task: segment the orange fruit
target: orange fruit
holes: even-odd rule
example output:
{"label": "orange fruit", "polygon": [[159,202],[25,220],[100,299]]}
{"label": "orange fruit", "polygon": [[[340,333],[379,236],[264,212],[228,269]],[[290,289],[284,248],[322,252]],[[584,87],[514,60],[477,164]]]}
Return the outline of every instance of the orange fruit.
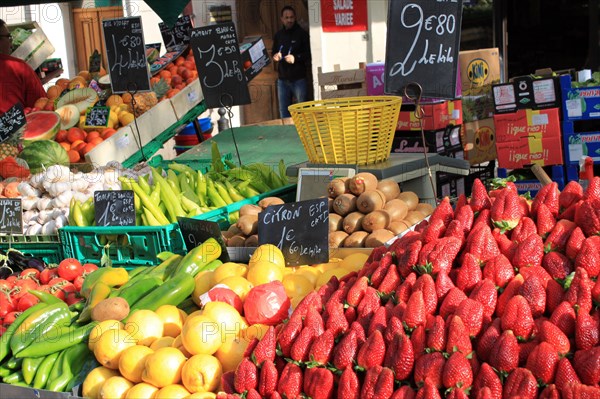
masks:
{"label": "orange fruit", "polygon": [[179,309],[175,306],[171,305],[162,305],[157,309],[155,313],[159,316],[163,323],[164,329],[163,336],[168,336],[174,338],[181,334],[182,327],[185,321],[186,315],[181,313]]}
{"label": "orange fruit", "polygon": [[180,92],[180,89],[171,89],[166,92],[166,96],[167,98],[171,98],[176,95],[176,94]]}
{"label": "orange fruit", "polygon": [[101,137],[105,140],[110,137],[116,133],[116,130],[113,128],[104,128],[101,133]]}
{"label": "orange fruit", "polygon": [[88,141],[89,144],[91,144],[95,146],[103,142],[104,141],[102,137],[98,136]]}
{"label": "orange fruit", "polygon": [[228,277],[235,276],[245,277],[247,275],[248,269],[246,265],[240,263],[230,262],[226,262],[216,268],[212,276],[212,283],[216,284]]}
{"label": "orange fruit", "polygon": [[59,142],[59,144],[66,150],[64,151],[69,151],[71,147],[71,144],[67,142]]}
{"label": "orange fruit", "polygon": [[154,394],[158,391],[158,388],[152,385],[147,383],[142,382],[135,385],[127,391],[126,396],[125,394],[125,399],[145,399],[152,398]]}
{"label": "orange fruit", "polygon": [[98,339],[94,347],[94,354],[98,362],[105,367],[112,369],[118,369],[120,356],[125,349],[135,345],[135,343],[131,338],[131,334],[123,329],[110,329],[103,332]]}
{"label": "orange fruit", "polygon": [[59,78],[55,83],[55,84],[63,89],[63,90],[67,88],[70,81],[68,80],[70,79],[63,78]]}
{"label": "orange fruit", "polygon": [[80,140],[85,141],[86,135],[86,134],[82,129],[75,127],[73,127],[67,130],[67,139],[72,145],[75,141]]}
{"label": "orange fruit", "polygon": [[206,304],[202,311],[202,315],[210,318],[218,323],[218,327],[222,338],[221,342],[223,342],[228,335],[236,335],[241,330],[247,327],[247,324],[237,310],[231,305],[227,303],[218,301],[214,301]]}
{"label": "orange fruit", "polygon": [[249,282],[256,286],[268,283],[275,280],[282,281],[283,277],[283,268],[271,262],[267,261],[260,261],[253,264],[255,265],[250,268],[246,277]]}
{"label": "orange fruit", "polygon": [[150,310],[140,309],[129,315],[125,328],[131,335],[131,338],[136,341],[141,345],[149,346],[157,339],[162,337],[164,331],[163,320],[154,312]]}
{"label": "orange fruit", "polygon": [[124,104],[131,104],[132,99],[132,95],[129,93],[123,93],[121,96],[122,99]]}
{"label": "orange fruit", "polygon": [[105,102],[108,107],[116,106],[120,105],[124,103],[123,98],[120,96],[122,95],[114,94],[107,98],[106,102]]}
{"label": "orange fruit", "polygon": [[178,74],[173,74],[171,78],[171,86],[174,87],[175,87],[183,82],[183,81],[182,77]]}
{"label": "orange fruit", "polygon": [[90,398],[97,398],[100,390],[105,381],[112,377],[119,375],[117,370],[110,369],[102,366],[95,368],[89,372],[84,381],[82,385],[82,396]]}
{"label": "orange fruit", "polygon": [[183,385],[179,384],[173,384],[164,387],[157,391],[151,399],[181,399],[185,398],[191,394]]}
{"label": "orange fruit", "polygon": [[[80,161],[81,159],[80,153],[77,151],[65,148],[67,151],[68,156],[69,158],[69,162],[72,163],[76,163]],[[64,144],[66,143],[61,143],[61,145]]]}
{"label": "orange fruit", "polygon": [[62,92],[65,89],[60,86],[56,85],[52,85],[54,86],[50,86],[47,91],[48,98],[52,100],[57,98]]}
{"label": "orange fruit", "polygon": [[143,345],[136,345],[126,349],[123,351],[119,360],[119,370],[122,376],[134,383],[138,383],[142,381],[142,375],[145,365],[145,359],[155,351]]}
{"label": "orange fruit", "polygon": [[209,355],[199,354],[191,357],[184,365],[182,371],[182,382],[185,387],[190,393],[197,392],[214,391],[219,386],[223,372],[222,365],[216,357]]}
{"label": "orange fruit", "polygon": [[128,390],[133,387],[134,384],[125,378],[121,376],[114,376],[107,379],[102,385],[98,393],[98,398],[103,399],[113,399],[124,398]]}
{"label": "orange fruit", "polygon": [[178,66],[182,65],[185,61],[184,57],[181,56],[177,58],[174,62],[175,65]]}
{"label": "orange fruit", "polygon": [[67,130],[61,129],[57,134],[55,137],[55,141],[59,142],[59,143],[68,141],[67,140],[67,134],[68,134]]}
{"label": "orange fruit", "polygon": [[87,133],[85,140],[88,144],[89,143],[95,138],[101,137],[100,136],[100,132],[96,131],[89,131],[91,132]]}
{"label": "orange fruit", "polygon": [[161,70],[159,74],[160,77],[165,79],[171,78],[172,74],[169,70]]}
{"label": "orange fruit", "polygon": [[78,73],[78,76],[80,76],[85,80],[89,82],[92,78],[91,73],[87,70],[83,70]]}
{"label": "orange fruit", "polygon": [[106,320],[102,321],[92,328],[88,337],[88,347],[90,351],[94,351],[95,344],[103,333],[109,330],[113,330],[124,329],[124,325],[120,321],[112,319],[114,320]]}
{"label": "orange fruit", "polygon": [[263,244],[256,249],[250,258],[248,265],[251,269],[257,262],[262,261],[267,261],[272,263],[278,266],[282,269],[286,267],[285,259],[283,254],[281,250],[276,246],[272,244]]}
{"label": "orange fruit", "polygon": [[218,350],[222,343],[220,330],[218,322],[206,315],[200,315],[188,319],[183,326],[181,337],[183,345],[188,352],[193,355],[198,354],[205,354],[212,355]]}
{"label": "orange fruit", "polygon": [[89,152],[95,148],[96,144],[88,143],[81,149],[80,150],[80,154],[82,158]]}
{"label": "orange fruit", "polygon": [[146,357],[144,370],[142,374],[142,380],[159,388],[174,384],[178,384],[181,380],[181,371],[187,359],[182,352],[175,348],[169,347],[165,347],[157,350],[153,353]]}

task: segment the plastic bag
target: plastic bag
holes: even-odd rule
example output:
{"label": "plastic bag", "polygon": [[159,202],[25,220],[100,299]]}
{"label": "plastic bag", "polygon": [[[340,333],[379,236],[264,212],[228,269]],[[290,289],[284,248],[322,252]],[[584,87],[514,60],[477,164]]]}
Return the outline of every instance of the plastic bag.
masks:
{"label": "plastic bag", "polygon": [[244,315],[249,325],[259,323],[269,325],[275,325],[281,322],[287,318],[289,309],[291,304],[289,299],[286,294],[283,284],[279,281],[274,281],[269,283],[258,285],[250,290],[244,302]]}
{"label": "plastic bag", "polygon": [[206,305],[209,302],[217,301],[226,303],[232,306],[242,315],[243,310],[243,306],[242,301],[238,295],[232,290],[227,286],[223,284],[217,284],[207,292],[200,296],[199,298],[202,305]]}

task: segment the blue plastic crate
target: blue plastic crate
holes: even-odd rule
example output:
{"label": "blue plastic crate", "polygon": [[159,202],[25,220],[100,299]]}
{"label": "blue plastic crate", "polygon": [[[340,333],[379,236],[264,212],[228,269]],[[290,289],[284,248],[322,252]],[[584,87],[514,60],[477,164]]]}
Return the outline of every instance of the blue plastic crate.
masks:
{"label": "blue plastic crate", "polygon": [[562,105],[564,121],[595,119],[600,119],[600,86],[585,87],[573,88],[571,76],[569,74],[560,76],[560,80],[563,104]]}
{"label": "blue plastic crate", "polygon": [[[536,178],[531,179],[518,180],[514,182],[520,195],[529,192],[533,198],[542,187],[542,184]],[[563,189],[566,182],[564,169],[562,165],[554,165],[556,166],[547,167],[543,168],[553,181],[557,183],[559,190]],[[514,170],[502,168],[499,168],[497,173],[499,178],[505,178],[512,174],[518,173],[521,174],[532,174],[528,169],[514,169]]]}

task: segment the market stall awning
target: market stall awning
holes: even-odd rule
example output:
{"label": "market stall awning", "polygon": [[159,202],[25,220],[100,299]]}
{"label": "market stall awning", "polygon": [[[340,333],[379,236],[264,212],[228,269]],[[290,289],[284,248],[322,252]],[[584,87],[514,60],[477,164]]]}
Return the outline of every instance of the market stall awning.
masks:
{"label": "market stall awning", "polygon": [[[169,26],[173,25],[185,7],[189,2],[189,0],[171,0],[167,1],[163,0],[145,0],[145,3]],[[6,7],[30,5],[51,3],[55,3],[58,1],[48,0],[3,0],[1,6]]]}

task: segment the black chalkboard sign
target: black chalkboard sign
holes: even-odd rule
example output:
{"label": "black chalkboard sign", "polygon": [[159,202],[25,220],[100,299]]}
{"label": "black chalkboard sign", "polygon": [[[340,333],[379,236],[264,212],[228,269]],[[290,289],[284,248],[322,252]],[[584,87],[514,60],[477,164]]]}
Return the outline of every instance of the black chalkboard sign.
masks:
{"label": "black chalkboard sign", "polygon": [[96,107],[90,107],[86,110],[85,121],[86,126],[101,126],[106,127],[109,121],[110,107],[104,106],[98,106]]}
{"label": "black chalkboard sign", "polygon": [[95,217],[96,225],[101,226],[136,226],[136,214],[134,202],[134,193],[130,190],[116,190],[114,191],[95,191],[94,195]]}
{"label": "black chalkboard sign", "polygon": [[7,110],[4,114],[0,115],[0,142],[3,142],[7,140],[22,127],[26,124],[26,119],[22,105],[19,103]]}
{"label": "black chalkboard sign", "polygon": [[159,28],[167,51],[172,51],[172,47],[187,46],[190,41],[190,32],[192,29],[191,19],[189,15],[185,15],[178,18],[173,28],[169,28],[165,23],[161,22],[159,24]]}
{"label": "black chalkboard sign", "polygon": [[463,0],[391,0],[389,4],[387,26],[387,36],[385,66],[385,93],[402,95],[406,86],[413,82],[420,84],[423,90],[422,97],[453,99],[456,95],[456,78],[459,52]]}
{"label": "black chalkboard sign", "polygon": [[0,233],[23,234],[22,204],[21,198],[0,198]]}
{"label": "black chalkboard sign", "polygon": [[230,260],[226,245],[223,239],[221,231],[218,223],[207,221],[190,218],[178,217],[178,222],[187,250],[189,251],[201,244],[209,238],[213,237],[218,241],[222,249],[221,255],[219,259],[223,262],[229,262]]}
{"label": "black chalkboard sign", "polygon": [[329,224],[328,201],[326,197],[316,199],[270,206],[259,213],[258,236],[260,245],[270,243],[281,249],[288,265],[296,265],[322,263],[329,261]]}
{"label": "black chalkboard sign", "polygon": [[150,86],[148,68],[141,21],[141,17],[134,17],[102,20],[103,31],[107,54],[108,63],[112,89],[112,93],[121,93],[129,91],[134,91],[141,92],[150,90]]}
{"label": "black chalkboard sign", "polygon": [[235,26],[232,22],[222,24],[210,25],[192,30],[190,45],[193,51],[204,98],[207,108],[213,108],[246,104],[251,102],[246,78],[241,60]]}

